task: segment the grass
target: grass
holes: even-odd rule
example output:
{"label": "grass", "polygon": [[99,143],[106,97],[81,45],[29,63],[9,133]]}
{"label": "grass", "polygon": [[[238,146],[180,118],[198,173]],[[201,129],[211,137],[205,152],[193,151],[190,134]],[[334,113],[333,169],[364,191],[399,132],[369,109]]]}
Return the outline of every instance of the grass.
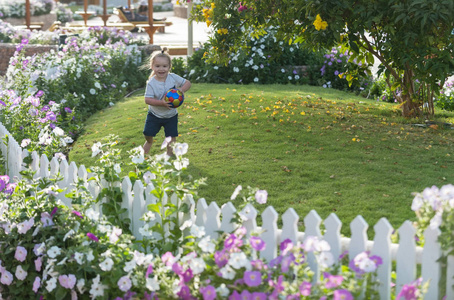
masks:
{"label": "grass", "polygon": [[[437,125],[430,127],[419,127],[413,125],[422,121],[401,118],[398,106],[392,104],[373,101],[335,90],[309,86],[273,85],[269,86],[255,85],[244,86],[233,85],[195,84],[186,95],[185,104],[179,109],[180,135],[177,141],[189,143],[189,172],[194,178],[207,177],[207,185],[200,188],[199,195],[209,202],[215,201],[220,205],[228,201],[237,185],[257,187],[268,191],[268,204],[273,206],[281,216],[291,206],[300,216],[300,227],[303,231],[303,220],[307,213],[314,209],[324,219],[334,212],[343,222],[342,234],[350,234],[349,224],[358,215],[362,215],[371,227],[382,217],[386,217],[394,228],[398,229],[405,220],[415,218],[410,208],[413,197],[411,192],[420,192],[425,188],[434,185],[441,186],[454,181],[452,148],[454,141],[454,131]],[[144,143],[142,132],[147,110],[143,100],[143,89],[112,107],[98,113],[88,120],[85,130],[74,145],[69,158],[78,164],[88,166],[94,163],[91,153],[91,145],[111,133],[120,135],[120,146],[127,162],[127,151]],[[440,122],[453,122],[453,113],[438,113],[435,119]],[[152,149],[152,154],[161,154],[160,145],[165,136],[160,132]]]}

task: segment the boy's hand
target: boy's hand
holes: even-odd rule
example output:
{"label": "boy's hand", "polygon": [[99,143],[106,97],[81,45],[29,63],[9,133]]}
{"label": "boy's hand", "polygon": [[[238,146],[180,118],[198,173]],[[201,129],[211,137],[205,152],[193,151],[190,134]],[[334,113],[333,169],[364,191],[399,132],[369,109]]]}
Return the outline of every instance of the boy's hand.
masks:
{"label": "boy's hand", "polygon": [[162,106],[164,106],[168,108],[170,110],[172,107],[170,102],[166,102],[164,97],[162,100],[161,98],[162,104]]}

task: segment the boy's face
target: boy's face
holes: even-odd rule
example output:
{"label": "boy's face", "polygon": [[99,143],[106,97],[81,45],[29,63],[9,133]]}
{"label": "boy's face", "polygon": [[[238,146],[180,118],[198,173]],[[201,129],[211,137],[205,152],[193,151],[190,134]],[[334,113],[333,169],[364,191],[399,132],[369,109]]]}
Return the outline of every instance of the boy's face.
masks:
{"label": "boy's face", "polygon": [[153,70],[158,80],[165,80],[168,73],[169,73],[170,69],[170,61],[165,57],[156,57],[153,62],[152,66],[152,70]]}

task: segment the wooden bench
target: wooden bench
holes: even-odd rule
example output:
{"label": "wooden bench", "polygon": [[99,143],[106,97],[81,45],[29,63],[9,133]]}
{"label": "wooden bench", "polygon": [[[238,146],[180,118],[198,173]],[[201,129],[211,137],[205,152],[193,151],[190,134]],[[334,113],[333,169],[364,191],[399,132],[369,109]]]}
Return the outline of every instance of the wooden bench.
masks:
{"label": "wooden bench", "polygon": [[[126,16],[124,12],[123,7],[117,7],[116,12],[116,13],[121,21],[122,22],[126,23],[130,23],[137,27],[147,27],[145,26],[141,26],[144,25],[148,25],[149,27],[149,23],[148,20],[140,21],[135,21],[131,20]],[[153,27],[157,27],[158,32],[164,33],[165,31],[165,27],[168,26],[172,25],[173,23],[168,21],[156,20],[154,18],[153,23]]]}
{"label": "wooden bench", "polygon": [[[30,22],[30,30],[42,30],[44,23],[45,22]],[[20,29],[27,29],[27,25],[25,24],[21,25],[18,25],[14,26],[15,28]]]}

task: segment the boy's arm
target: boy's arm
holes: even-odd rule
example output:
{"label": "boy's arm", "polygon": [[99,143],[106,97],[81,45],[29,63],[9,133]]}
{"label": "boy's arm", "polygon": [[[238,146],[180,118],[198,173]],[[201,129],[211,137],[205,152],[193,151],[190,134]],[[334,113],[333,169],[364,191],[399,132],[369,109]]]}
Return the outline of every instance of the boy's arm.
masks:
{"label": "boy's arm", "polygon": [[184,81],[186,82],[178,89],[184,93],[189,90],[191,86],[191,82],[188,80]]}
{"label": "boy's arm", "polygon": [[149,97],[145,97],[145,103],[149,105],[156,106],[164,106],[170,108],[170,103],[165,102],[165,100],[164,98],[160,100],[155,98]]}

